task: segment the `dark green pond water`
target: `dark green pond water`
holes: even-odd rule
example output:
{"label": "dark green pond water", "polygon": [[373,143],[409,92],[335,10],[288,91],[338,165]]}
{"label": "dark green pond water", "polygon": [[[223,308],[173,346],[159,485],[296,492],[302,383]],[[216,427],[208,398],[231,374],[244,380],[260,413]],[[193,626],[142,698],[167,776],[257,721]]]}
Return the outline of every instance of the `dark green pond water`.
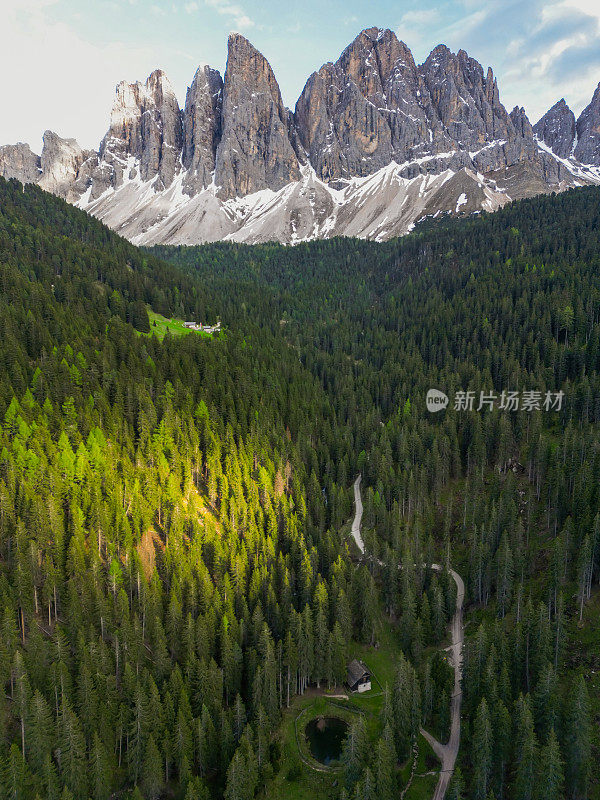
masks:
{"label": "dark green pond water", "polygon": [[311,753],[315,759],[326,765],[339,760],[342,750],[342,744],[348,732],[348,724],[342,719],[335,717],[319,717],[310,721],[305,728],[305,734],[308,741]]}

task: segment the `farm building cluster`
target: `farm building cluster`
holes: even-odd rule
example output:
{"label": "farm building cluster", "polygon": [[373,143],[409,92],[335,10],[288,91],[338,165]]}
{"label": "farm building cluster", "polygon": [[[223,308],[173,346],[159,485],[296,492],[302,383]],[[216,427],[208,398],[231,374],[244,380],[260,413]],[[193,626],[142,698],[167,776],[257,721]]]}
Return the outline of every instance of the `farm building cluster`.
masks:
{"label": "farm building cluster", "polygon": [[212,334],[220,331],[221,327],[220,320],[215,325],[211,326],[200,323],[193,321],[184,321],[184,327],[191,330],[196,331]]}

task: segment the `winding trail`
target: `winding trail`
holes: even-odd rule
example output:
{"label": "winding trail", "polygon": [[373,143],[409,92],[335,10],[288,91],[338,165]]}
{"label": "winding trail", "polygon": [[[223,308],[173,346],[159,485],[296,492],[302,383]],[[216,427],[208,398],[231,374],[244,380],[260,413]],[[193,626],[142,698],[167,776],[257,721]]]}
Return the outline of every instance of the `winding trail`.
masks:
{"label": "winding trail", "polygon": [[[460,731],[461,721],[460,717],[462,697],[461,681],[462,671],[462,648],[464,636],[463,608],[464,596],[464,581],[454,570],[450,569],[450,573],[456,583],[457,591],[455,612],[451,625],[451,635],[452,643],[448,651],[455,674],[454,689],[451,700],[451,728],[449,741],[444,745],[439,742],[425,730],[421,729],[422,734],[433,748],[442,765],[438,782],[432,800],[443,800],[454,770],[460,744]],[[435,563],[432,568],[439,571],[443,568]]]}
{"label": "winding trail", "polygon": [[[451,645],[447,649],[455,677],[453,694],[451,700],[451,720],[450,737],[446,744],[441,743],[422,728],[421,733],[431,746],[442,765],[438,781],[432,800],[443,800],[454,770],[460,744],[460,733],[461,721],[460,717],[462,698],[461,680],[462,674],[462,648],[464,636],[463,606],[464,600],[464,583],[457,571],[449,570],[457,588],[455,613],[451,623]],[[363,509],[360,488],[362,475],[359,475],[354,484],[355,502],[355,513],[351,533],[361,553],[365,553],[364,544],[360,531]],[[436,571],[443,571],[442,565],[432,563],[431,568]]]}
{"label": "winding trail", "polygon": [[364,543],[361,534],[361,524],[363,512],[363,508],[360,487],[362,475],[359,475],[354,484],[355,506],[355,516],[352,525],[351,534],[355,541],[361,553],[364,554],[365,550]]}

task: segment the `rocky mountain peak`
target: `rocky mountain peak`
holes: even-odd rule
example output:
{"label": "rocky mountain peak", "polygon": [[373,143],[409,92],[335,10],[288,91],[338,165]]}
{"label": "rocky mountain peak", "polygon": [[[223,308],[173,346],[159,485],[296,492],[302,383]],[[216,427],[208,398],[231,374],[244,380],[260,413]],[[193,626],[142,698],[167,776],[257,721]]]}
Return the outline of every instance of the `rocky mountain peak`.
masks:
{"label": "rocky mountain peak", "polygon": [[[456,165],[466,166],[468,162],[461,153],[466,150],[478,152],[495,145],[477,160],[476,167],[490,169],[505,162],[506,154],[499,149],[508,143],[518,158],[528,149],[519,139],[530,135],[522,119],[518,131],[500,100],[497,81],[490,67],[484,74],[483,67],[464,50],[454,53],[444,44],[435,47],[422,65],[417,67],[409,49],[392,31],[372,28],[361,32],[334,63],[328,63],[310,77],[296,106],[295,123],[300,141],[319,177],[329,181],[370,174],[393,160],[401,164],[415,160],[424,165],[423,157],[457,151]],[[531,141],[527,158],[533,157],[535,149]],[[434,158],[424,169],[437,168]],[[411,175],[422,167],[407,167]]]}
{"label": "rocky mountain peak", "polygon": [[507,141],[515,137],[515,131],[509,116],[499,98],[497,83],[490,67],[485,78],[481,64],[462,49],[455,55],[443,44],[433,50],[420,69],[434,109],[443,129],[445,143],[458,150],[467,146],[472,150],[481,149],[486,143],[502,140]]}
{"label": "rocky mountain peak", "polygon": [[486,99],[492,108],[497,108],[501,105],[499,97],[499,93],[497,80],[494,75],[492,68],[488,67],[487,73],[485,81]]}
{"label": "rocky mountain peak", "polygon": [[263,55],[240,33],[232,33],[228,41],[228,56],[224,80],[221,122],[221,139],[216,152],[215,181],[221,197],[242,196],[266,188],[277,190],[300,176],[298,160],[291,141],[291,117],[282,100],[280,90],[271,67]]}
{"label": "rocky mountain peak", "polygon": [[228,55],[224,83],[224,91],[230,93],[238,91],[243,88],[246,95],[252,95],[253,91],[257,89],[268,92],[280,117],[285,119],[286,111],[281,96],[280,89],[270,64],[260,51],[255,48],[241,33],[231,33],[228,38]]}
{"label": "rocky mountain peak", "polygon": [[73,186],[76,181],[80,169],[86,159],[93,154],[84,152],[75,139],[61,137],[53,131],[46,130],[43,136],[43,145],[40,163],[42,175],[38,182],[42,188],[66,199],[74,200]]}
{"label": "rocky mountain peak", "polygon": [[434,47],[424,63],[427,64],[435,64],[439,63],[448,58],[452,56],[451,50],[445,44],[441,43]]}
{"label": "rocky mountain peak", "polygon": [[150,92],[155,99],[165,95],[175,96],[175,93],[171,84],[163,69],[157,68],[149,75],[146,81],[146,90]]}
{"label": "rocky mountain peak", "polygon": [[388,29],[371,28],[362,31],[342,53],[334,66],[342,74],[353,81],[368,100],[375,103],[379,108],[385,108],[389,100],[387,90],[391,88],[390,82],[408,74],[413,77],[416,70],[414,59],[410,50],[403,42],[399,41],[395,33]]}
{"label": "rocky mountain peak", "polygon": [[559,158],[567,158],[572,154],[576,133],[576,127],[575,116],[563,98],[553,105],[533,127],[534,133],[540,141],[544,142]]}
{"label": "rocky mountain peak", "polygon": [[517,136],[529,139],[533,137],[533,129],[524,108],[522,107],[515,106],[510,113],[510,118],[516,132]]}
{"label": "rocky mountain peak", "polygon": [[577,159],[583,163],[596,165],[600,164],[600,82],[593,95],[591,102],[583,111],[576,123],[577,139],[577,144],[574,152]]}
{"label": "rocky mountain peak", "polygon": [[182,164],[187,173],[184,182],[184,189],[188,194],[193,195],[210,184],[215,166],[216,151],[221,135],[221,118],[223,94],[223,81],[219,72],[206,65],[198,68],[191,85],[187,91],[183,121],[183,141]]}
{"label": "rocky mountain peak", "polygon": [[383,29],[373,26],[362,31],[358,36],[364,36],[370,39],[374,42],[383,37],[385,34],[390,33],[389,29]]}
{"label": "rocky mountain peak", "polygon": [[[123,182],[124,166],[129,155],[139,160],[140,178],[145,181],[157,177],[157,188],[164,188],[170,184],[178,168],[178,161],[183,139],[181,111],[171,85],[163,71],[158,69],[151,73],[145,82],[128,83],[124,81],[118,84],[112,111],[110,127],[101,147],[101,155],[111,168],[110,182],[115,187]],[[103,189],[107,186],[101,181]]]}
{"label": "rocky mountain peak", "polygon": [[41,178],[41,160],[39,156],[33,152],[28,144],[19,142],[13,145],[6,145],[0,146],[0,177],[7,179],[16,179],[25,183],[36,182]]}
{"label": "rocky mountain peak", "polygon": [[136,242],[194,243],[227,237],[242,241],[291,241],[330,235],[355,235],[383,239],[406,232],[420,218],[442,212],[468,213],[481,208],[492,210],[508,200],[583,183],[600,183],[600,85],[578,122],[562,99],[533,128],[523,108],[516,106],[509,115],[501,102],[496,76],[462,49],[455,53],[441,43],[417,66],[409,48],[392,30],[375,27],[362,30],[334,61],[329,61],[309,77],[292,114],[283,103],[277,80],[267,59],[240,33],[229,36],[226,74],[202,65],[195,73],[182,110],[165,73],[158,68],[143,82],[121,82],[117,87],[108,130],[97,152],[84,152],[75,141],[46,131],[41,158],[23,144],[0,147],[0,176],[38,183],[94,214]]}
{"label": "rocky mountain peak", "polygon": [[310,77],[296,105],[295,121],[300,141],[318,175],[324,180],[331,181],[370,174],[393,159],[402,163],[428,136],[429,126],[419,100],[419,78],[412,54],[392,31],[372,28],[362,31],[342,53],[335,63],[326,63]]}

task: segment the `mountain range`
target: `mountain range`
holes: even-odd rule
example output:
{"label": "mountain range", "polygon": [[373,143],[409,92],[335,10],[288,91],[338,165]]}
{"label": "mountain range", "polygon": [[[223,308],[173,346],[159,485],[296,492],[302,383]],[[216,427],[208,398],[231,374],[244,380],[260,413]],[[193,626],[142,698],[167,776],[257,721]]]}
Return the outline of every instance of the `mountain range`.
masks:
{"label": "mountain range", "polygon": [[510,200],[600,182],[600,84],[578,120],[562,99],[533,126],[520,106],[508,112],[501,102],[496,78],[463,50],[455,54],[441,44],[418,66],[409,48],[391,31],[372,27],[361,32],[334,63],[326,63],[308,79],[293,112],[284,106],[276,78],[267,60],[242,34],[230,34],[225,75],[206,65],[197,69],[182,109],[164,72],[156,69],[145,82],[118,84],[108,130],[96,152],[82,149],[76,141],[46,130],[41,156],[22,143],[0,147],[0,176],[34,183],[88,211],[136,244],[193,244],[220,239],[254,243],[275,240],[287,243],[343,235],[381,240],[406,233],[424,217],[495,210]]}

